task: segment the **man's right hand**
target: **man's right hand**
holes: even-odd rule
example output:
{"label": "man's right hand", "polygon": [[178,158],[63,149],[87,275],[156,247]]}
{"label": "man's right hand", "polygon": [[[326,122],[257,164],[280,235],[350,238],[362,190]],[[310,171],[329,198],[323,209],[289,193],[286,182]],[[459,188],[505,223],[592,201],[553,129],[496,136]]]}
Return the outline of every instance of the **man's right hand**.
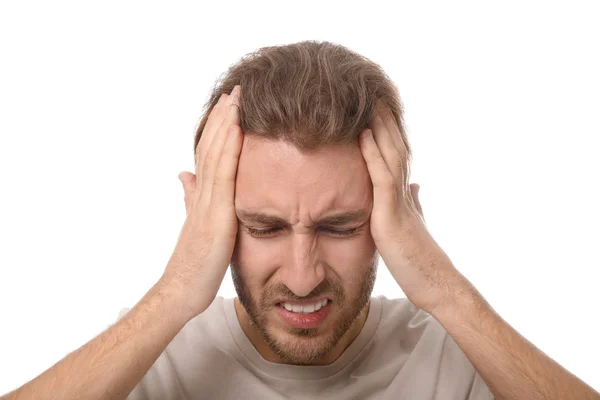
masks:
{"label": "man's right hand", "polygon": [[239,99],[234,90],[230,96],[223,95],[210,114],[196,152],[196,175],[186,172],[179,173],[179,178],[184,186],[187,215],[174,252],[161,278],[124,317],[95,338],[71,353],[34,379],[8,394],[1,399],[87,399],[126,398],[185,324],[208,307],[215,298],[231,258],[237,234],[237,219],[234,208],[235,177],[243,140],[238,111]]}
{"label": "man's right hand", "polygon": [[239,95],[240,87],[238,84],[230,94],[223,94],[209,116],[196,149],[196,174],[181,171],[179,178],[184,188],[184,197],[187,215],[174,251],[160,281],[172,294],[177,293],[181,307],[182,317],[187,322],[207,309],[215,298],[223,279],[232,256],[237,234],[238,224],[234,206],[235,181],[239,157],[243,141],[243,133],[239,125]]}

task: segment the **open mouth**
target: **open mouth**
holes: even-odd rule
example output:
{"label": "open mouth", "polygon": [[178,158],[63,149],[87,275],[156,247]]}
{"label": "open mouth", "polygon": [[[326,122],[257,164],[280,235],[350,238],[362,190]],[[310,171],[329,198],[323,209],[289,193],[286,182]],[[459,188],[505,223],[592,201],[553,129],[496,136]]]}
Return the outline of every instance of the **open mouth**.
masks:
{"label": "open mouth", "polygon": [[322,324],[326,319],[330,311],[332,302],[330,299],[322,299],[314,302],[301,304],[295,303],[281,302],[276,304],[276,310],[282,321],[291,327],[305,329],[315,328]]}
{"label": "open mouth", "polygon": [[300,304],[291,302],[283,302],[277,303],[277,306],[283,307],[289,312],[301,314],[309,314],[317,312],[332,301],[324,297],[324,299],[309,303]]}

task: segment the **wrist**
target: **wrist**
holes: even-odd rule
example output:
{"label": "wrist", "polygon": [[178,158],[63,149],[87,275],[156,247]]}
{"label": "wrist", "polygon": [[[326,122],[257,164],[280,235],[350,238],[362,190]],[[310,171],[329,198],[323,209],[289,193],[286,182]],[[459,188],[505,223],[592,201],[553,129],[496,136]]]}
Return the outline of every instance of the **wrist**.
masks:
{"label": "wrist", "polygon": [[460,319],[463,315],[475,312],[487,304],[487,302],[468,279],[460,274],[458,280],[446,286],[450,289],[441,295],[440,300],[434,309],[429,313],[442,324]]}
{"label": "wrist", "polygon": [[186,312],[184,300],[182,293],[177,287],[166,282],[161,277],[147,293],[143,301],[154,311],[161,320],[166,322],[178,331],[182,329],[193,316]]}

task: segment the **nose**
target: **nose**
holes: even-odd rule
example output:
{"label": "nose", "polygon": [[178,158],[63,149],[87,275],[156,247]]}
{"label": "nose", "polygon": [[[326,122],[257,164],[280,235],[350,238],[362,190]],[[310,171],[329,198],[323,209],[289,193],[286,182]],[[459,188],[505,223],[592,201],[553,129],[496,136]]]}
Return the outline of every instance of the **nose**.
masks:
{"label": "nose", "polygon": [[325,270],[317,255],[317,244],[315,236],[311,234],[301,234],[295,233],[291,235],[290,247],[283,259],[283,264],[280,270],[282,283],[286,285],[293,293],[300,297],[306,296],[325,279]]}

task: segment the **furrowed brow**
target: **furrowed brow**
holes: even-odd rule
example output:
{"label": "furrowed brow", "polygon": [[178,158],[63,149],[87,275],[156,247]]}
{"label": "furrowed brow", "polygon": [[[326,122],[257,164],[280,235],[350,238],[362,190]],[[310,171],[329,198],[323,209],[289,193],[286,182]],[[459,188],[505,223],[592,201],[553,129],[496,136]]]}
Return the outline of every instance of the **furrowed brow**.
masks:
{"label": "furrowed brow", "polygon": [[[368,215],[367,211],[363,210],[357,210],[355,211],[349,211],[336,214],[322,218],[314,223],[318,225],[340,226],[364,221]],[[237,211],[238,218],[243,222],[248,223],[256,223],[266,225],[288,225],[289,222],[279,217],[257,212],[251,212],[240,210]]]}
{"label": "furrowed brow", "polygon": [[358,210],[354,211],[349,211],[325,217],[316,222],[317,224],[331,226],[338,226],[350,224],[364,221],[367,218],[368,214],[365,210]]}
{"label": "furrowed brow", "polygon": [[251,212],[240,210],[236,212],[238,217],[242,222],[249,223],[255,223],[267,225],[285,225],[289,223],[281,218],[274,216],[262,213],[256,212]]}

